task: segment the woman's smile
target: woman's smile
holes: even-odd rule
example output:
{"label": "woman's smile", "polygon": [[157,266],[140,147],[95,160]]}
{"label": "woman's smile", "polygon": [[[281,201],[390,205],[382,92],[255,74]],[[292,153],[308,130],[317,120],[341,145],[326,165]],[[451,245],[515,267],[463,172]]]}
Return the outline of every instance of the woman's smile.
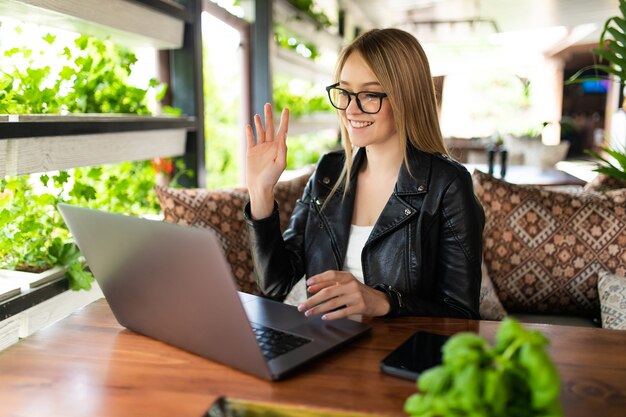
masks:
{"label": "woman's smile", "polygon": [[349,120],[350,126],[355,129],[362,129],[367,127],[373,124],[373,122],[369,121],[365,121]]}

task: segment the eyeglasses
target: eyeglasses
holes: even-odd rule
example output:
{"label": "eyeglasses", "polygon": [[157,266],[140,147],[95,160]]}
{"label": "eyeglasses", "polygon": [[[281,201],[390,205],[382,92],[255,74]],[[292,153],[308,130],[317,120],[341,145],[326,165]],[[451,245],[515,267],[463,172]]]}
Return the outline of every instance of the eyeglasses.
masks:
{"label": "eyeglasses", "polygon": [[364,92],[353,93],[338,87],[339,83],[337,83],[326,87],[331,104],[338,110],[345,110],[350,104],[353,95],[356,99],[357,105],[362,112],[368,114],[376,114],[381,110],[383,98],[387,97],[387,93],[371,92],[362,91]]}

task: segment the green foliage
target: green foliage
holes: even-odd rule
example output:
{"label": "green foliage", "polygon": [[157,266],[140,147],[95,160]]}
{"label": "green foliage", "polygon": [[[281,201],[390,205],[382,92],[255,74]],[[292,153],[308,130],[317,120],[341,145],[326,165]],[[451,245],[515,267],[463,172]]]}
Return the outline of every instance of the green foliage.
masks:
{"label": "green foliage", "polygon": [[7,177],[2,180],[0,190],[0,252],[4,255],[0,260],[0,268],[39,272],[56,265],[65,266],[68,270],[71,288],[75,290],[90,288],[93,278],[89,272],[84,271],[84,263],[67,227],[56,209],[57,203],[67,203],[127,214],[155,214],[159,212],[159,206],[153,191],[155,173],[149,161],[143,162],[128,162],[111,166],[82,168],[75,169],[70,172],[62,171],[51,177],[47,174],[29,176]]}
{"label": "green foliage", "polygon": [[296,118],[300,116],[307,115],[318,112],[330,112],[334,111],[325,93],[323,94],[310,86],[299,94],[294,94],[289,87],[289,83],[286,79],[279,77],[274,77],[273,96],[276,107],[277,115],[285,108],[289,108],[290,115]]}
{"label": "green foliage", "polygon": [[[93,280],[91,273],[85,270],[84,260],[55,206],[61,202],[134,215],[158,213],[159,209],[153,190],[156,174],[149,161],[139,162],[128,162],[116,165],[75,169],[48,174],[3,178],[0,186],[0,268],[39,272],[57,265],[66,267],[72,290],[89,289]],[[77,35],[71,42],[63,44],[59,37],[49,33],[42,37],[47,47],[57,50],[62,69],[55,71],[42,57],[44,52],[28,45],[14,47],[2,53],[8,63],[4,63],[5,72],[0,72],[0,112],[26,114],[57,113],[116,113],[149,114],[147,95],[151,89],[158,100],[165,94],[166,86],[151,80],[147,89],[135,88],[127,83],[137,56],[133,52],[98,39]],[[184,167],[179,167],[179,173],[185,172]]]}
{"label": "green foliage", "polygon": [[[598,71],[613,75],[622,82],[626,81],[626,0],[619,0],[619,9],[622,15],[611,17],[606,21],[601,34],[598,48],[593,48],[591,52],[599,58],[599,62],[593,65],[582,68],[569,79],[567,83],[581,82],[585,79],[593,79],[597,80],[607,78],[597,74]],[[596,73],[595,77],[581,77],[589,70],[594,70]],[[608,65],[602,64],[605,61]]]}
{"label": "green foliage", "polygon": [[10,71],[0,72],[0,113],[19,114],[55,114],[67,112],[74,113],[110,113],[151,114],[145,102],[147,94],[152,89],[158,98],[165,94],[166,86],[155,79],[150,79],[148,90],[128,85],[128,78],[137,59],[133,52],[115,45],[110,42],[86,36],[79,36],[73,41],[73,45],[57,45],[56,37],[48,34],[43,37],[50,47],[59,50],[58,59],[62,64],[61,71],[56,71],[40,59],[41,51],[35,51],[28,46],[15,47],[3,52],[5,58],[26,62],[27,66],[26,70],[15,64]]}
{"label": "green foliage", "polygon": [[506,318],[501,324],[495,339],[495,346],[491,346],[479,335],[472,333],[460,333],[451,337],[442,349],[443,357],[442,365],[430,369],[422,374],[417,381],[417,386],[420,392],[412,395],[405,401],[405,412],[415,417],[463,417],[467,416],[494,417],[506,416],[511,417],[559,417],[563,415],[559,400],[560,380],[555,366],[546,351],[548,341],[541,332],[525,330],[515,319]]}
{"label": "green foliage", "polygon": [[331,22],[327,15],[322,12],[317,10],[314,0],[290,0],[288,1],[298,9],[302,11],[314,20],[318,29],[326,28],[330,26]]}
{"label": "green foliage", "polygon": [[280,47],[293,50],[300,55],[306,58],[313,60],[317,59],[320,55],[319,51],[316,45],[311,42],[304,42],[297,38],[295,34],[289,33],[281,24],[274,24],[274,35],[275,41]]}
{"label": "green foliage", "polygon": [[[276,108],[276,113],[280,114],[285,107],[289,109],[292,123],[296,123],[299,117],[327,112],[334,113],[334,109],[330,104],[325,92],[312,84],[300,82],[297,94],[290,87],[291,80],[278,76],[274,78],[273,96]],[[323,154],[337,145],[338,139],[333,136],[329,137],[323,132],[317,132],[288,137],[287,169],[290,170],[316,163]]]}
{"label": "green foliage", "polygon": [[311,133],[297,136],[288,137],[287,142],[288,151],[287,156],[287,170],[294,170],[309,165],[317,163],[321,156],[330,150],[338,146],[338,138],[325,136],[319,133]]}
{"label": "green foliage", "polygon": [[328,100],[327,94],[321,94],[318,90],[311,87],[307,88],[300,94],[295,94],[290,90],[288,81],[279,77],[275,77],[274,82],[274,89],[273,93],[276,106],[276,112],[279,113],[285,108],[289,108],[289,114],[294,117],[298,117],[309,114],[320,112],[333,112],[334,110]]}
{"label": "green foliage", "polygon": [[597,160],[595,171],[626,182],[626,149],[621,150],[608,148],[609,147],[601,147],[600,149],[614,159],[617,164],[616,165],[608,159],[597,152],[590,150],[585,150],[585,152],[593,157]]}

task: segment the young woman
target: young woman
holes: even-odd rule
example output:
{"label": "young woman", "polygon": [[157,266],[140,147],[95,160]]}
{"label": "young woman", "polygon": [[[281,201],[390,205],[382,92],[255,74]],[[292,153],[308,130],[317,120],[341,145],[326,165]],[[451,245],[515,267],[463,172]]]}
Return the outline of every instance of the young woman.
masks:
{"label": "young woman", "polygon": [[270,104],[264,107],[265,128],[259,115],[255,115],[256,143],[251,125],[247,126],[247,184],[251,200],[244,212],[250,233],[251,248],[259,285],[268,296],[283,298],[304,274],[309,298],[297,308],[307,316],[319,314],[327,320],[358,314],[369,316],[389,316],[406,315],[478,318],[484,212],[474,195],[470,174],[463,166],[449,158],[439,128],[435,96],[427,58],[417,40],[407,32],[395,29],[375,29],[362,34],[339,55],[334,84],[326,88],[330,99],[340,118],[344,150],[323,156],[295,208],[288,229],[280,236],[278,209],[273,196],[274,187],[286,165],[286,141],[289,113],[283,110],[279,127],[275,133]]}

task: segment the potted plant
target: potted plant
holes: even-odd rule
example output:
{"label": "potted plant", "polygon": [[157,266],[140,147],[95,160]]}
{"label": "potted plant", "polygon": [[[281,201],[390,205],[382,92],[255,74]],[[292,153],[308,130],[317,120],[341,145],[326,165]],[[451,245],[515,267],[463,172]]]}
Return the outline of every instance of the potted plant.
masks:
{"label": "potted plant", "polygon": [[[626,79],[626,0],[619,0],[620,15],[610,17],[605,23],[599,41],[598,47],[592,49],[592,53],[598,57],[598,63],[582,68],[571,77],[566,83],[579,83],[585,80],[616,80],[623,90]],[[626,148],[621,149],[605,146],[599,148],[602,153],[589,150],[585,151],[596,160],[596,166],[594,170],[611,179],[618,184],[626,186]],[[594,77],[582,76],[590,70],[594,70]],[[600,71],[607,75],[602,75],[598,73]],[[623,108],[617,111],[624,112]],[[619,103],[622,107],[625,103]]]}
{"label": "potted plant", "polygon": [[[36,286],[68,274],[71,290],[90,289],[93,278],[90,272],[86,271],[78,249],[70,237],[69,233],[56,209],[56,204],[63,201],[61,194],[45,193],[38,194],[25,176],[2,179],[0,186],[0,250],[3,254],[0,264],[0,277],[22,279],[24,285]],[[53,179],[56,188],[61,189],[68,176],[61,173]],[[41,180],[44,185],[50,178],[42,174]]]}
{"label": "potted plant", "polygon": [[[626,79],[626,0],[619,0],[619,9],[622,15],[610,17],[605,23],[599,41],[598,47],[592,49],[592,53],[599,58],[598,63],[584,67],[573,75],[567,82],[572,83],[581,82],[585,79],[600,80],[610,79],[611,75],[615,77],[622,85]],[[594,70],[594,77],[581,77],[590,70]],[[597,71],[601,71],[607,74],[606,76],[599,75]]]}

